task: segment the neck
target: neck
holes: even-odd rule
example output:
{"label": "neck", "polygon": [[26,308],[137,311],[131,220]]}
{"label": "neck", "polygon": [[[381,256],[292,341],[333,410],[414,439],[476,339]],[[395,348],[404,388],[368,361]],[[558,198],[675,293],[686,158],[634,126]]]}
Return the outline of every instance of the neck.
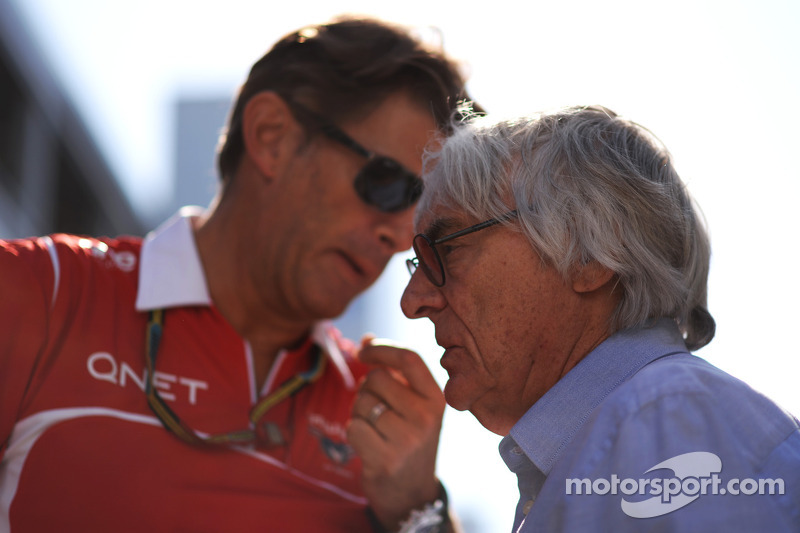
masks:
{"label": "neck", "polygon": [[313,324],[309,322],[292,320],[275,308],[275,299],[266,294],[264,288],[257,285],[245,266],[247,262],[240,259],[253,252],[252,247],[241,245],[237,235],[243,235],[231,223],[231,217],[226,216],[226,212],[217,205],[212,207],[208,216],[194,220],[194,230],[198,251],[205,274],[211,299],[218,310],[240,336],[248,342],[252,351],[257,387],[263,384],[280,350],[294,346],[307,335]]}

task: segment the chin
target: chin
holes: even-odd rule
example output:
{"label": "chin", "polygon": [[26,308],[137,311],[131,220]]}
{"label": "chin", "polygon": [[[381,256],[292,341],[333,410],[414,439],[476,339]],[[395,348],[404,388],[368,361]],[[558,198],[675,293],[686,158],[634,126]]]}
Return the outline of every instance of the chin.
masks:
{"label": "chin", "polygon": [[498,435],[503,436],[508,434],[513,424],[506,424],[504,419],[498,417],[498,413],[491,407],[480,401],[482,395],[476,393],[474,388],[467,388],[459,387],[458,378],[451,378],[446,384],[444,388],[444,394],[447,404],[454,409],[461,411],[469,411],[484,428]]}
{"label": "chin", "polygon": [[358,294],[332,294],[333,291],[319,293],[314,297],[306,299],[306,306],[311,312],[315,320],[334,319],[344,314],[350,304]]}
{"label": "chin", "polygon": [[350,302],[343,304],[334,304],[326,306],[322,306],[318,307],[318,311],[316,314],[318,320],[335,320],[342,316],[347,310],[348,306]]}
{"label": "chin", "polygon": [[459,411],[464,411],[469,410],[471,403],[463,388],[459,387],[457,382],[459,378],[450,378],[446,384],[443,391],[447,404],[451,407]]}

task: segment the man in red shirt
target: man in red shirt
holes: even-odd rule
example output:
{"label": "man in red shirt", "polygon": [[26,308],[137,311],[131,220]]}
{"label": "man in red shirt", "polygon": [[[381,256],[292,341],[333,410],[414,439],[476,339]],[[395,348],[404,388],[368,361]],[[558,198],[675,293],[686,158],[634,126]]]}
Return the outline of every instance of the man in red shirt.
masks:
{"label": "man in red shirt", "polygon": [[443,490],[435,475],[435,459],[444,405],[442,394],[421,359],[413,352],[367,342],[358,350],[323,320],[340,315],[352,299],[375,281],[393,254],[411,245],[413,207],[421,191],[421,157],[424,146],[444,133],[466,96],[461,75],[449,58],[426,48],[402,30],[375,20],[343,19],[330,24],[304,28],[283,38],[253,67],[233,109],[219,155],[221,190],[208,211],[185,209],[146,238],[93,239],[62,235],[0,243],[0,458],[0,531],[265,531],[411,531],[430,522],[439,531],[451,530]]}

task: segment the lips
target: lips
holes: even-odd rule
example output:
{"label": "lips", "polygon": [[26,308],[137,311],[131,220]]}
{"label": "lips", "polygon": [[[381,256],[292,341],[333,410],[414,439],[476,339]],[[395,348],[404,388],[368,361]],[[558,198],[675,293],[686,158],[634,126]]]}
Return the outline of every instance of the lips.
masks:
{"label": "lips", "polygon": [[385,263],[381,264],[372,260],[366,254],[350,253],[340,249],[335,252],[349,267],[349,269],[360,282],[372,282],[381,272]]}
{"label": "lips", "polygon": [[440,359],[440,365],[450,373],[458,366],[459,353],[463,351],[463,346],[453,337],[449,336],[443,332],[443,328],[436,328],[437,329],[435,336],[437,344],[444,349],[444,352]]}
{"label": "lips", "polygon": [[352,269],[356,274],[360,276],[364,276],[365,272],[359,263],[351,256],[345,253],[340,251],[339,255]]}
{"label": "lips", "polygon": [[[438,345],[446,350],[455,347],[459,345],[453,340],[448,339],[441,335],[437,331],[435,334],[435,338]],[[435,327],[435,322],[434,325]]]}
{"label": "lips", "polygon": [[450,374],[458,367],[459,352],[463,351],[462,347],[451,341],[445,341],[437,339],[437,343],[445,350],[440,359],[440,366]]}

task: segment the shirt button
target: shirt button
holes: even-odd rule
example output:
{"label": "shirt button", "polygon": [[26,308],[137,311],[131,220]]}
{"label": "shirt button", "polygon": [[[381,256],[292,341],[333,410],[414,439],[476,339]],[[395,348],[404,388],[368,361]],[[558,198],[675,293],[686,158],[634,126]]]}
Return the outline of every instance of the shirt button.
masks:
{"label": "shirt button", "polygon": [[527,501],[524,505],[522,510],[524,515],[527,515],[532,507],[534,503],[533,499]]}
{"label": "shirt button", "polygon": [[516,446],[511,449],[513,454],[518,456],[523,454],[523,451],[520,446]]}

